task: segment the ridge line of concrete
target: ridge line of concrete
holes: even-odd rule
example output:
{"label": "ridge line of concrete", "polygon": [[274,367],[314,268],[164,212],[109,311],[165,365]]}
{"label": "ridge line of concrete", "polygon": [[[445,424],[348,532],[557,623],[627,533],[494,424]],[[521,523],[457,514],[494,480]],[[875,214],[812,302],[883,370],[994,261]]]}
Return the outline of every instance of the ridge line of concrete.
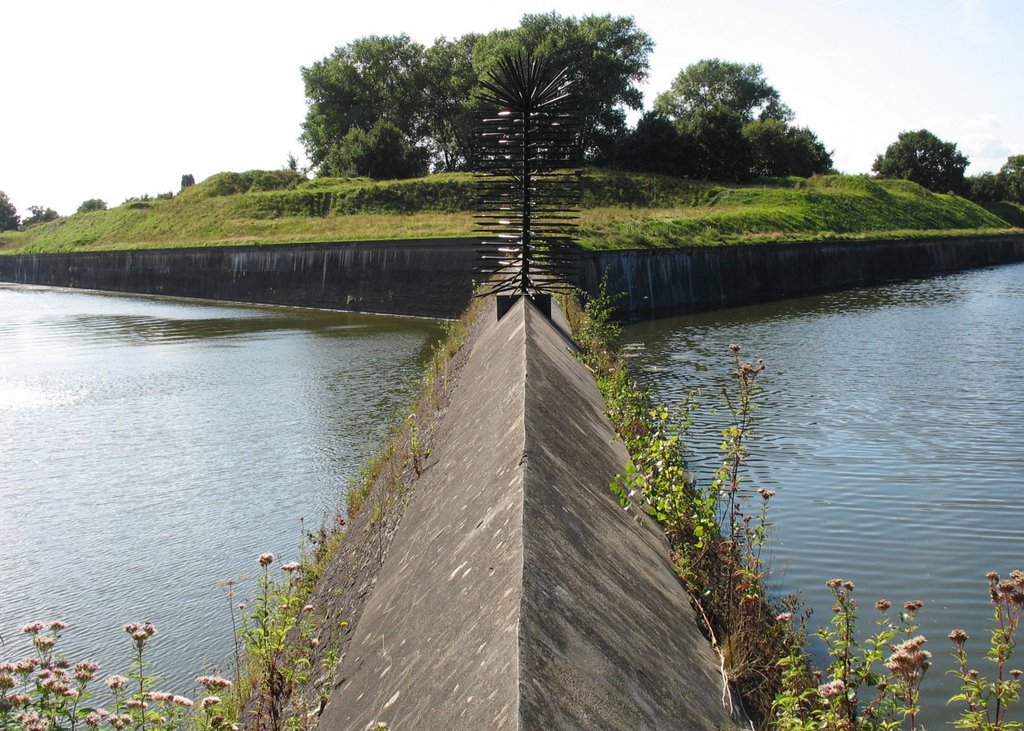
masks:
{"label": "ridge line of concrete", "polygon": [[551,322],[529,303],[525,307],[526,382],[524,420],[526,450],[530,456],[524,472],[523,562],[520,721],[523,729],[561,728],[717,730],[736,727],[745,720],[722,703],[722,685],[718,660],[702,630],[686,592],[668,558],[668,546],[658,526],[651,519],[638,523],[625,513],[608,488],[613,477],[622,471],[629,456],[606,416],[606,406],[593,377],[578,358],[560,311],[555,306]]}

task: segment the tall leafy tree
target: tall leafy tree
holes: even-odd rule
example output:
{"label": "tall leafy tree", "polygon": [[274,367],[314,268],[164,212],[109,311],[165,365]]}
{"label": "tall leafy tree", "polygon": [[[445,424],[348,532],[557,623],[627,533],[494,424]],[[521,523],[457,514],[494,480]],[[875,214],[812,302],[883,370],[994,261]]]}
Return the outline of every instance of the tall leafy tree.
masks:
{"label": "tall leafy tree", "polygon": [[765,177],[795,175],[805,177],[829,172],[832,168],[832,156],[812,131],[804,127],[794,127],[776,119],[759,119],[747,123],[741,130],[751,148],[751,174],[755,177]]}
{"label": "tall leafy tree", "polygon": [[782,102],[779,92],[764,78],[760,64],[742,64],[714,58],[702,60],[681,70],[667,90],[656,97],[654,110],[674,124],[682,138],[688,140],[694,149],[693,174],[707,178],[741,181],[757,177],[793,175],[807,176],[828,171],[832,166],[831,155],[810,129],[791,126],[793,111]]}
{"label": "tall leafy tree", "polygon": [[1009,156],[997,175],[1003,196],[1007,199],[1020,203],[1024,203],[1024,154]]}
{"label": "tall leafy tree", "polygon": [[654,106],[656,110],[675,120],[690,122],[699,114],[706,114],[720,107],[724,108],[736,115],[745,123],[757,119],[772,119],[788,122],[793,118],[793,113],[781,100],[779,92],[764,79],[762,67],[758,64],[743,64],[715,59],[702,60],[681,70],[668,89],[656,98]]}
{"label": "tall leafy tree", "polygon": [[955,143],[943,141],[926,129],[907,131],[899,134],[896,142],[889,145],[884,154],[878,155],[871,168],[881,178],[898,178],[910,180],[936,192],[963,192],[966,186],[964,174],[969,161],[967,157],[958,151]]}
{"label": "tall leafy tree", "polygon": [[642,109],[643,98],[638,84],[647,78],[653,41],[630,17],[603,16],[566,17],[553,13],[525,15],[517,28],[493,32],[480,39],[473,62],[479,77],[486,76],[502,56],[523,51],[551,59],[555,66],[568,68],[574,79],[572,90],[581,121],[580,145],[587,159],[600,160],[612,156],[615,145],[627,134],[626,109]]}
{"label": "tall leafy tree", "polygon": [[455,40],[439,37],[425,52],[422,79],[424,98],[422,109],[423,130],[434,165],[438,170],[451,171],[461,169],[466,165],[474,134],[475,120],[470,100],[479,81],[473,62],[476,47],[481,35],[469,34]]}
{"label": "tall leafy tree", "polygon": [[313,167],[318,167],[326,160],[332,149],[355,127],[367,131],[378,121],[386,121],[398,128],[410,143],[415,144],[423,137],[422,111],[424,100],[422,77],[425,49],[404,34],[396,36],[371,36],[359,39],[336,49],[332,55],[302,69],[308,108],[301,138]]}
{"label": "tall leafy tree", "polygon": [[399,129],[391,121],[379,120],[367,132],[359,127],[352,127],[338,144],[332,147],[324,164],[324,170],[328,175],[347,176],[365,176],[376,179],[394,179],[419,176],[425,174],[427,167],[426,152],[409,144]]}
{"label": "tall leafy tree", "polygon": [[18,230],[20,226],[20,218],[15,207],[5,192],[0,191],[0,231]]}
{"label": "tall leafy tree", "polygon": [[642,108],[642,95],[637,84],[646,78],[653,41],[628,18],[589,15],[579,20],[550,13],[524,16],[518,27],[482,35],[470,34],[455,40],[440,38],[427,48],[413,42],[407,35],[363,37],[336,49],[332,55],[302,69],[308,107],[301,138],[313,167],[322,171],[332,151],[355,128],[368,132],[377,121],[388,121],[400,130],[408,145],[427,150],[435,170],[461,169],[469,158],[479,79],[487,77],[502,56],[523,51],[550,58],[556,65],[569,67],[575,78],[573,92],[580,109],[580,143],[592,160],[608,156],[627,130],[625,110]]}

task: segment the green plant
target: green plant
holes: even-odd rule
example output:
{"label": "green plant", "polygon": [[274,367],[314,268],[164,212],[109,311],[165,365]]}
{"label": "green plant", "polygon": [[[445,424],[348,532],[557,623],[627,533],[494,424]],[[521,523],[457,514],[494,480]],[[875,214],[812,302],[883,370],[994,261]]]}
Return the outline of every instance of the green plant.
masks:
{"label": "green plant", "polygon": [[[250,607],[242,631],[248,658],[255,669],[256,680],[251,685],[255,697],[254,728],[278,731],[285,727],[282,712],[283,701],[295,685],[308,680],[310,647],[309,638],[310,625],[305,616],[314,608],[304,604],[305,595],[300,578],[303,568],[299,562],[289,562],[280,566],[287,578],[279,582],[271,578],[269,568],[275,559],[271,553],[260,555],[259,564],[261,568],[254,605]],[[289,641],[294,628],[299,633],[296,641]]]}
{"label": "green plant", "polygon": [[949,700],[966,705],[955,727],[980,731],[991,731],[996,729],[1017,730],[1024,728],[1024,723],[1007,719],[1010,706],[1019,700],[1022,672],[1018,669],[1010,669],[1009,662],[1015,648],[1015,636],[1024,608],[1024,572],[1015,569],[1007,580],[1002,580],[996,572],[988,573],[989,593],[993,608],[993,625],[986,657],[995,667],[995,678],[990,679],[969,667],[966,646],[969,636],[962,629],[955,630],[948,635],[954,646],[954,654],[958,667],[950,672],[961,681],[961,691]]}

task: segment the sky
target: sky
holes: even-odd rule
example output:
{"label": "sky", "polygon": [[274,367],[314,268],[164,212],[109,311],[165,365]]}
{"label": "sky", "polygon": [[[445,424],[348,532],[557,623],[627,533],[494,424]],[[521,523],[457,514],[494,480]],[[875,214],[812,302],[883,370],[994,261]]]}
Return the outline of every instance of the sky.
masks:
{"label": "sky", "polygon": [[529,0],[525,2],[366,0],[178,0],[162,3],[113,0],[7,0],[0,57],[5,93],[0,108],[0,187],[24,216],[33,204],[71,215],[84,200],[99,197],[113,207],[133,196],[178,191],[182,174],[192,174],[197,182],[219,171],[282,168],[290,153],[306,162],[299,136],[306,109],[300,69],[328,56],[334,49],[362,36],[407,34],[420,43],[517,25],[523,14],[555,11],[566,16],[602,15],[631,16],[655,41],[648,80],[642,85],[647,109],[681,69],[706,57],[762,65],[765,77],[797,115],[794,123],[811,128],[831,151],[838,171],[863,174],[900,132],[925,128],[958,146],[970,159],[969,175],[998,170],[1009,155],[1024,153],[1024,43],[1024,3],[1015,0]]}

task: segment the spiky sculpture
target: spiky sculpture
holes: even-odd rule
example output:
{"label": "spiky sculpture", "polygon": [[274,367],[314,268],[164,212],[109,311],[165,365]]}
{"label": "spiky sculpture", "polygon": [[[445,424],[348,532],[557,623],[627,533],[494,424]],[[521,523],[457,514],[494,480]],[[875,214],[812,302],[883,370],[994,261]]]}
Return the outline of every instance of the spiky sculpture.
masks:
{"label": "spiky sculpture", "polygon": [[571,83],[567,70],[553,71],[550,62],[525,55],[503,56],[480,98],[487,111],[480,117],[476,171],[486,178],[481,186],[477,218],[482,240],[477,269],[485,286],[484,293],[526,296],[536,300],[538,296],[569,288],[575,261],[573,238],[575,213],[579,200],[577,173],[564,170],[573,163],[577,126],[569,88]]}

